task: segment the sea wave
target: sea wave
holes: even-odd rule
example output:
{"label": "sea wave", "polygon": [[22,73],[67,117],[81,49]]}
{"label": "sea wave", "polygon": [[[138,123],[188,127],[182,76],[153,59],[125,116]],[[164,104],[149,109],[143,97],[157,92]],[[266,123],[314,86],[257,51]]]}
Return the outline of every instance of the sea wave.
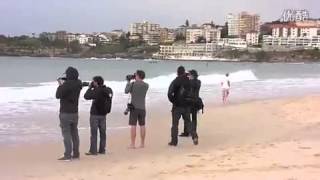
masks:
{"label": "sea wave", "polygon": [[[0,99],[0,103],[10,103],[30,101],[40,101],[44,100],[55,99],[55,93],[57,86],[57,82],[44,82],[40,83],[32,83],[32,87],[1,87],[0,90],[1,97]],[[148,83],[151,90],[166,90],[171,82],[176,76],[175,74],[171,74],[167,75],[163,75],[148,79],[144,80]],[[241,71],[230,73],[230,82],[240,82],[254,80],[258,80],[254,73],[250,70],[245,70]],[[219,84],[224,75],[224,74],[213,73],[210,74],[199,76],[199,78],[202,82],[202,85],[210,85]],[[123,93],[126,82],[124,81],[106,81],[105,83],[114,90],[114,92],[119,94]],[[84,91],[81,92],[84,93]]]}

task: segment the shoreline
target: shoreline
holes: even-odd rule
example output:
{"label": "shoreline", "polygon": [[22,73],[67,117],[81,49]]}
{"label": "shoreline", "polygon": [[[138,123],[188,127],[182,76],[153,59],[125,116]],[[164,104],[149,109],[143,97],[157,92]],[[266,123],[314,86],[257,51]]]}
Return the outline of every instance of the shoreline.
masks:
{"label": "shoreline", "polygon": [[15,55],[17,56],[11,55],[13,56],[3,55],[5,56],[0,55],[0,58],[6,58],[6,57],[10,58],[14,57],[25,58],[32,58],[37,59],[44,58],[48,58],[48,60],[56,60],[63,59],[78,60],[99,61],[146,61],[150,60],[150,63],[165,62],[195,62],[210,63],[215,62],[222,63],[220,62],[231,63],[254,63],[261,64],[259,63],[276,64],[308,64],[319,63],[320,61],[307,59],[303,60],[289,61],[265,61],[249,60],[251,59],[245,60],[234,59],[222,60],[193,60],[175,59],[177,60],[171,59],[160,59],[149,57],[140,58],[134,57],[125,57],[117,59],[118,57],[109,58],[101,57],[83,57],[63,56],[53,56],[55,57],[49,56],[28,56],[22,55],[24,56]]}
{"label": "shoreline", "polygon": [[[282,179],[286,180],[291,178],[311,180],[320,176],[320,157],[320,142],[318,142],[320,124],[319,123],[320,114],[317,109],[320,104],[320,95],[308,95],[302,97],[280,98],[273,100],[267,100],[217,107],[208,106],[204,115],[199,116],[199,132],[200,142],[199,146],[194,146],[189,138],[179,138],[179,147],[170,147],[166,145],[169,139],[170,119],[169,115],[153,117],[147,127],[147,143],[145,149],[127,150],[126,146],[129,142],[129,130],[117,131],[114,135],[107,134],[107,145],[109,153],[105,156],[87,157],[82,154],[88,149],[88,134],[82,134],[81,143],[81,160],[68,163],[57,162],[56,158],[63,152],[62,142],[54,143],[50,142],[37,144],[29,144],[12,147],[0,147],[0,158],[9,163],[0,165],[0,169],[3,179],[51,179],[60,180],[73,178],[80,179],[103,179],[107,178],[116,179],[183,179],[187,177],[193,179],[220,179],[224,180],[231,179]],[[180,130],[183,123],[180,120]],[[148,170],[141,174],[141,170]]]}
{"label": "shoreline", "polygon": [[[30,141],[22,141],[21,138],[25,136],[28,137],[33,138],[38,135],[44,136],[44,139],[37,139],[34,143],[35,145],[40,144],[48,140],[56,142],[59,142],[61,138],[60,128],[58,126],[58,111],[50,111],[32,115],[29,114],[25,115],[16,116],[16,118],[21,118],[23,117],[29,119],[29,118],[42,119],[48,114],[52,120],[49,121],[56,121],[56,126],[50,129],[50,132],[40,132],[42,133],[31,132],[18,134],[14,134],[12,131],[10,134],[0,134],[0,137],[3,138],[9,137],[13,135],[20,140],[3,142],[0,142],[0,145],[5,147],[8,146],[15,146],[26,145],[30,144]],[[212,109],[228,107],[233,107],[256,103],[262,103],[262,104],[275,101],[283,101],[289,99],[298,99],[303,98],[307,96],[316,96],[320,95],[316,93],[309,93],[305,95],[294,95],[282,97],[273,97],[257,99],[252,99],[240,100],[232,101],[227,104],[223,104],[220,102],[205,102],[204,114]],[[113,124],[108,126],[107,127],[107,131],[112,133],[116,133],[120,131],[124,131],[130,128],[127,124],[127,120],[128,116],[124,116],[121,112],[114,112],[110,118],[108,114],[107,120],[108,124]],[[79,133],[88,134],[90,129],[89,125],[87,121],[89,119],[90,111],[79,111],[80,118],[79,121]],[[148,114],[149,117],[159,117],[162,113],[169,115],[170,113],[171,105],[165,108],[167,110],[161,110],[161,113],[157,112],[158,106],[149,107]],[[197,116],[203,116],[201,109]],[[55,128],[58,131],[52,132]],[[156,120],[152,120],[151,123],[152,123]],[[120,121],[116,119],[120,119],[121,123]]]}

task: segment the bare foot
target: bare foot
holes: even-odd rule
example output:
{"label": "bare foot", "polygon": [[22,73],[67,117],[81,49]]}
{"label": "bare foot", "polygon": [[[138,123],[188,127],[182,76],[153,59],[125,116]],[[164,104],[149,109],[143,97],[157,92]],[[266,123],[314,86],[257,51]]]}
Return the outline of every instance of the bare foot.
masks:
{"label": "bare foot", "polygon": [[140,148],[144,148],[145,146],[141,144],[139,147]]}

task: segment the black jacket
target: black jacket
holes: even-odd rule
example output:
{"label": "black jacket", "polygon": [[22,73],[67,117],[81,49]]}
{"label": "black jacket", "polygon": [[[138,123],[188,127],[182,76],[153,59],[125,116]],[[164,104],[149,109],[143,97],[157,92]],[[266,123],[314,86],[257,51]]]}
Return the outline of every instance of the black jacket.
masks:
{"label": "black jacket", "polygon": [[90,114],[93,115],[97,115],[104,116],[108,113],[110,112],[112,99],[113,94],[112,89],[103,85],[103,86],[98,87],[94,88],[88,88],[88,89],[85,94],[84,97],[86,100],[93,100],[92,102]]}
{"label": "black jacket", "polygon": [[61,85],[57,88],[56,94],[56,98],[61,100],[60,101],[60,113],[77,113],[78,111],[78,104],[80,92],[82,88],[82,83],[78,78],[79,75],[77,70],[75,68],[69,67],[66,71],[66,81]]}
{"label": "black jacket", "polygon": [[197,79],[192,79],[191,81],[190,79],[191,91],[194,99],[195,99],[199,97],[199,93],[201,85],[201,81]]}
{"label": "black jacket", "polygon": [[181,87],[183,87],[186,91],[190,91],[191,85],[190,87],[190,82],[187,76],[185,75],[181,75],[183,76],[179,76],[174,80],[173,80],[169,87],[168,94],[167,93],[169,101],[172,103],[174,107],[188,107],[188,105],[186,101],[183,97],[179,97],[179,92]]}

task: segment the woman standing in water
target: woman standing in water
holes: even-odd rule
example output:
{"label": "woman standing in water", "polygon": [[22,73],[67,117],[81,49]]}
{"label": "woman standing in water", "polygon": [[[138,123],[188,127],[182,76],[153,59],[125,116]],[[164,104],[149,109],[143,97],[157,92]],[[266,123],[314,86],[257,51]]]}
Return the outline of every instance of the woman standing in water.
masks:
{"label": "woman standing in water", "polygon": [[230,92],[230,84],[229,77],[229,73],[227,73],[221,83],[222,93],[222,98],[223,104],[226,104],[227,103],[227,99],[230,93],[229,90]]}

